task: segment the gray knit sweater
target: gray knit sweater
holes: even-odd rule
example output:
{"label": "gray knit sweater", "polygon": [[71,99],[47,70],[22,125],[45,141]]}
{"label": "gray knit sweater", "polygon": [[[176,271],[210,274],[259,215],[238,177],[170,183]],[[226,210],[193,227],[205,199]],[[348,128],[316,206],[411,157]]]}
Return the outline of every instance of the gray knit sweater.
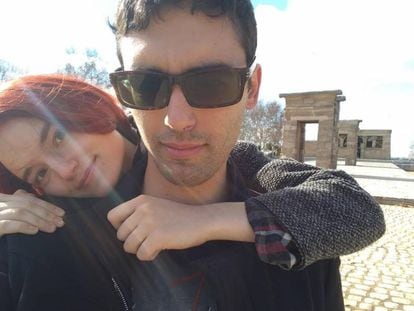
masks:
{"label": "gray knit sweater", "polygon": [[255,229],[255,213],[266,212],[274,222],[291,234],[299,262],[293,268],[300,269],[318,260],[336,257],[357,251],[367,246],[382,236],[385,231],[384,217],[380,207],[370,195],[360,187],[356,181],[344,171],[319,168],[290,159],[279,159],[271,161],[252,144],[241,142],[236,145],[230,156],[237,164],[249,187],[266,193],[246,201],[246,209],[250,223]]}

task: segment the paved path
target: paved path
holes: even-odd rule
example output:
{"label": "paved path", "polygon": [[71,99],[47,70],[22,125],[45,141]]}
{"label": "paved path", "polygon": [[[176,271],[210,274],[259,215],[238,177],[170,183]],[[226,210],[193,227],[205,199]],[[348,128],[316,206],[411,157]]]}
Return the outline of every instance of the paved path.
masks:
{"label": "paved path", "polygon": [[395,165],[389,162],[382,162],[365,160],[363,161],[358,161],[356,166],[346,166],[339,160],[337,168],[345,171],[354,177],[362,187],[375,197],[392,198],[405,199],[414,201],[414,175],[407,172],[401,169]]}
{"label": "paved path", "polygon": [[[380,202],[387,198],[395,204],[404,204],[411,207],[404,207],[396,205],[382,205],[386,221],[387,230],[384,236],[372,245],[357,253],[342,257],[341,273],[346,311],[360,311],[364,310],[379,311],[414,311],[414,173],[404,171],[390,162],[382,161],[372,161],[366,160],[358,161],[356,166],[345,166],[343,161],[339,160],[337,168],[345,171],[354,177],[362,187]],[[305,161],[314,165],[314,161]]]}
{"label": "paved path", "polygon": [[341,271],[346,311],[368,310],[379,311],[414,311],[414,208],[408,208],[383,205],[383,209],[387,226],[386,234],[378,241],[361,251],[341,258],[342,262]]}

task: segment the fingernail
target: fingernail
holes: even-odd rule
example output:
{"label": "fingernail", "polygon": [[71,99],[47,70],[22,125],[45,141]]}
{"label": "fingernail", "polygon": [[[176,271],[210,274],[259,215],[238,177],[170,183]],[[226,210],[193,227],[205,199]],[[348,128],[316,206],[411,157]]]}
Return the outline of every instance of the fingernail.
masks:
{"label": "fingernail", "polygon": [[38,228],[34,226],[29,225],[31,226],[28,227],[30,232],[33,233],[37,233],[38,232]]}
{"label": "fingernail", "polygon": [[47,231],[50,232],[54,232],[56,230],[56,226],[52,224],[48,224],[46,227]]}
{"label": "fingernail", "polygon": [[59,219],[55,221],[55,224],[60,227],[62,227],[64,225],[64,221],[61,219]]}

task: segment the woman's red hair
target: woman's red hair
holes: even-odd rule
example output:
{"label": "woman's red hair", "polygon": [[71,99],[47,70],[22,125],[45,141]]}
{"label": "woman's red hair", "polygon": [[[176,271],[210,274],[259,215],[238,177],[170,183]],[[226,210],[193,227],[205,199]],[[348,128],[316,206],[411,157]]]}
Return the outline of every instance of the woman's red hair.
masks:
{"label": "woman's red hair", "polygon": [[[5,121],[18,116],[34,117],[42,119],[54,125],[62,127],[68,131],[92,133],[108,133],[116,129],[123,131],[130,127],[127,117],[116,101],[114,97],[97,87],[75,77],[57,74],[35,75],[22,77],[7,83],[0,89],[0,124]],[[30,190],[29,186],[24,184],[14,176],[0,163],[0,193],[12,193],[21,187]]]}

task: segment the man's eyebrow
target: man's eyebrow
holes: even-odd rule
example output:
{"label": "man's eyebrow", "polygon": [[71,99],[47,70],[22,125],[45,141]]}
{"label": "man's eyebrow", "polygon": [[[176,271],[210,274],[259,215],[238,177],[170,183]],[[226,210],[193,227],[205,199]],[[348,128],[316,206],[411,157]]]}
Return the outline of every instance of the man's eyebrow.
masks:
{"label": "man's eyebrow", "polygon": [[149,72],[162,73],[166,73],[158,67],[156,66],[142,66],[136,65],[138,66],[133,66],[131,69],[131,71],[144,71]]}
{"label": "man's eyebrow", "polygon": [[225,68],[232,68],[229,65],[221,62],[213,62],[211,63],[210,63],[193,67],[185,71],[184,73],[187,73],[196,72],[200,70],[206,69]]}
{"label": "man's eyebrow", "polygon": [[46,122],[45,122],[40,132],[40,145],[43,145],[46,140],[46,139],[48,136],[48,135],[50,128],[50,123]]}

